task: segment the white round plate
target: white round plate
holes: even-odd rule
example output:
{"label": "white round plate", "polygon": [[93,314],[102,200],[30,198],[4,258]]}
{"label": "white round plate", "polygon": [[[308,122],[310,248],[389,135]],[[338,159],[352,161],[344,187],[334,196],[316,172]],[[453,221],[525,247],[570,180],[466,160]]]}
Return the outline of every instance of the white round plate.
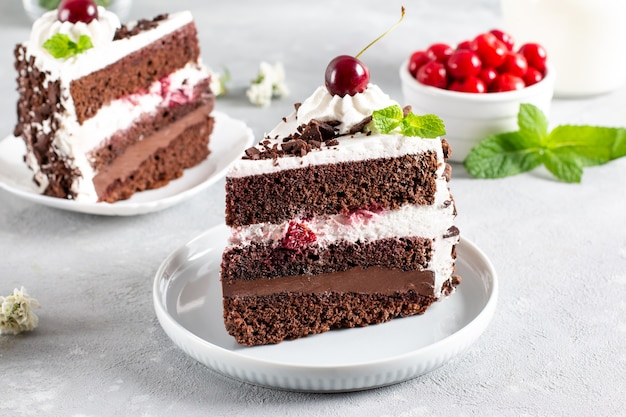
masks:
{"label": "white round plate", "polygon": [[397,319],[382,324],[359,328],[336,330],[274,345],[247,347],[240,345],[226,332],[223,322],[221,282],[219,277],[221,257],[229,232],[225,224],[209,230],[172,253],[161,265],[154,280],[153,297],[157,318],[168,336],[185,352],[211,369],[236,379],[263,386],[299,391],[332,392],[362,390],[397,383],[426,373],[442,365],[468,348],[485,330],[495,311],[498,285],[494,268],[486,256],[470,241],[463,238],[457,248],[457,269],[462,278],[462,283],[450,297],[432,305],[424,315]]}
{"label": "white round plate", "polygon": [[223,177],[231,164],[242,155],[244,150],[252,145],[254,138],[252,131],[241,121],[232,118],[223,113],[214,111],[215,123],[209,146],[211,153],[207,159],[195,167],[185,170],[184,175],[163,187],[134,194],[130,199],[113,203],[87,203],[41,195],[32,179],[33,173],[23,161],[25,146],[22,139],[10,136],[0,141],[0,187],[14,194],[33,202],[60,209],[99,215],[118,215],[122,216],[143,214],[158,211],[172,206],[188,199]]}

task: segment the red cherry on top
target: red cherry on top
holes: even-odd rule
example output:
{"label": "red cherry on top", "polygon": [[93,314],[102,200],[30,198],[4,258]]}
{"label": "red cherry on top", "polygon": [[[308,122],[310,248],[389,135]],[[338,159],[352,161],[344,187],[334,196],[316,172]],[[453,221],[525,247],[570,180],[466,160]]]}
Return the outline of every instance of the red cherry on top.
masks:
{"label": "red cherry on top", "polygon": [[75,23],[80,22],[87,24],[98,18],[98,10],[94,0],[62,0],[59,5],[57,17],[59,21]]}
{"label": "red cherry on top", "polygon": [[328,90],[331,95],[337,95],[341,97],[348,95],[353,96],[358,93],[362,93],[367,87],[370,78],[368,68],[358,59],[352,56],[346,55],[341,55],[331,60],[326,69],[325,76],[325,83]]}

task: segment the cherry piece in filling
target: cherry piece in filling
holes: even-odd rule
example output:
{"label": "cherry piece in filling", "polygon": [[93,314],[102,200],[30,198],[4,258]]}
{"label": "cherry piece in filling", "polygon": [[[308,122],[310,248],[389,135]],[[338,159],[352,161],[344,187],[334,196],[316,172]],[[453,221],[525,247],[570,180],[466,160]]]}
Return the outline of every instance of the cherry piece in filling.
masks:
{"label": "cherry piece in filling", "polygon": [[93,0],[62,0],[58,7],[58,12],[57,17],[59,21],[75,23],[82,22],[86,24],[98,18],[98,12],[96,4]]}

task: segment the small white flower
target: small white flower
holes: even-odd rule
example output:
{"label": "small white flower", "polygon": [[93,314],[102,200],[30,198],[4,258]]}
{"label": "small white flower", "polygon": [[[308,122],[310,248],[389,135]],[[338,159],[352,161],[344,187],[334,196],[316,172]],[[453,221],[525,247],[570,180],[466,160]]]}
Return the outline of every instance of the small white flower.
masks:
{"label": "small white flower", "polygon": [[225,67],[223,72],[225,73],[221,74],[213,70],[209,67],[205,67],[210,76],[210,88],[216,97],[225,95],[227,92],[226,83],[230,81],[230,75],[227,69]]}
{"label": "small white flower", "polygon": [[285,81],[285,72],[282,63],[278,62],[273,65],[261,61],[257,78],[253,81],[246,93],[251,103],[258,106],[265,107],[270,106],[272,98],[282,98],[288,95],[289,91]]}
{"label": "small white flower", "polygon": [[39,319],[33,310],[40,307],[39,303],[36,299],[29,296],[23,286],[21,289],[14,289],[13,293],[6,297],[0,296],[0,334],[17,334],[23,331],[29,331],[37,327]]}

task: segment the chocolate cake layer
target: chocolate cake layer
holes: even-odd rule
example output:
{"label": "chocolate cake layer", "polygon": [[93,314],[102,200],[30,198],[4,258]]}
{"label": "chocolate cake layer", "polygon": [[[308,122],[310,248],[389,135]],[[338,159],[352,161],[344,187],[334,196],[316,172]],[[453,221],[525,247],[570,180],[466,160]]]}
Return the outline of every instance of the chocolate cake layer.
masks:
{"label": "chocolate cake layer", "polygon": [[316,244],[296,250],[279,247],[273,247],[268,244],[255,243],[242,247],[233,247],[224,251],[222,259],[222,277],[224,289],[235,281],[292,276],[329,273],[344,271],[357,267],[366,268],[376,266],[388,269],[397,269],[403,271],[420,271],[426,268],[432,256],[432,240],[416,237],[404,237],[402,238],[380,239],[375,241],[354,243],[343,241],[321,248]]}
{"label": "chocolate cake layer", "polygon": [[104,144],[99,148],[90,153],[91,164],[95,171],[99,171],[105,166],[109,165],[113,160],[125,152],[128,147],[150,136],[155,132],[163,129],[168,125],[175,122],[196,109],[203,107],[211,112],[214,106],[215,99],[209,88],[209,81],[208,79],[194,86],[193,100],[188,103],[165,107],[158,107],[156,114],[145,114],[128,129],[116,132],[113,136],[106,140]]}
{"label": "chocolate cake layer", "polygon": [[210,115],[211,105],[201,107],[174,123],[129,147],[124,154],[117,158],[94,177],[94,185],[100,201],[113,202],[128,198],[136,192],[159,187],[166,184],[171,180],[182,176],[184,169],[194,166],[203,161],[209,155],[208,142],[213,128],[214,120]]}
{"label": "chocolate cake layer", "polygon": [[77,120],[82,124],[85,120],[94,116],[103,105],[114,100],[142,90],[147,91],[150,85],[190,62],[196,62],[200,54],[197,37],[196,25],[192,22],[185,26],[163,37],[157,42],[153,43],[102,69],[71,82],[70,89],[76,110]]}
{"label": "chocolate cake layer", "polygon": [[331,292],[310,294],[300,293],[280,293],[257,297],[225,297],[223,301],[224,305],[224,320],[227,331],[241,344],[250,346],[262,344],[275,344],[287,339],[293,339],[341,328],[360,327],[389,321],[394,318],[422,314],[436,299],[421,295],[413,291],[393,295],[381,294],[360,294],[353,292]]}
{"label": "chocolate cake layer", "polygon": [[242,177],[226,177],[226,224],[232,227],[267,222],[276,223],[298,217],[303,218],[327,214],[346,213],[353,209],[376,206],[388,209],[396,209],[405,204],[429,205],[433,203],[436,184],[437,156],[433,151],[418,155],[407,155],[395,158],[372,159],[363,161],[309,166],[299,169],[290,169],[275,173]]}

